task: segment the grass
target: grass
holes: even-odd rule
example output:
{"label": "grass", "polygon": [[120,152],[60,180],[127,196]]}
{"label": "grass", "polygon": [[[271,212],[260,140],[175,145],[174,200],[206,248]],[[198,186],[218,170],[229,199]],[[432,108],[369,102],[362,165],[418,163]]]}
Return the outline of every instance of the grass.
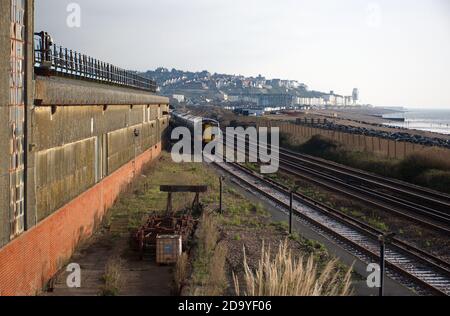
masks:
{"label": "grass", "polygon": [[258,217],[269,218],[270,214],[264,208],[261,203],[255,204],[245,199],[240,195],[236,193],[231,194],[233,195],[225,195],[225,203],[226,207],[224,216],[220,217],[220,224],[224,226],[237,227],[245,226],[250,229],[257,229],[261,227],[262,223],[258,219]]}
{"label": "grass", "polygon": [[236,295],[241,296],[340,296],[349,296],[352,292],[351,287],[352,267],[348,271],[342,280],[337,272],[337,259],[330,260],[323,269],[319,269],[315,257],[312,255],[307,258],[294,258],[287,242],[279,246],[278,252],[273,258],[270,248],[266,249],[264,245],[262,246],[261,257],[257,269],[254,271],[249,267],[244,248],[245,291],[241,291],[241,286],[237,276],[233,275],[235,289]]}
{"label": "grass", "polygon": [[[218,201],[218,178],[211,177],[211,174],[205,169],[203,164],[193,163],[188,163],[178,164],[172,163],[170,154],[163,153],[160,161],[146,171],[144,175],[134,182],[127,192],[121,195],[119,199],[108,213],[104,223],[105,228],[109,228],[110,224],[116,219],[126,217],[128,224],[128,230],[132,231],[141,226],[144,218],[150,213],[161,213],[165,211],[167,203],[167,193],[162,193],[159,189],[160,185],[208,185],[208,193],[200,195],[202,202],[209,203],[214,203]],[[186,193],[178,193],[173,195],[173,206],[174,210],[179,211],[185,209],[194,199],[194,194]]]}
{"label": "grass", "polygon": [[120,292],[121,285],[123,284],[123,280],[121,279],[121,275],[122,263],[120,259],[116,258],[109,260],[105,268],[105,272],[103,276],[104,285],[100,289],[100,296],[119,296]]}
{"label": "grass", "polygon": [[223,294],[227,287],[226,274],[226,261],[227,249],[225,245],[219,242],[219,231],[217,221],[213,215],[204,213],[197,231],[196,236],[197,245],[193,265],[192,282],[190,290],[191,294],[195,296],[219,296]]}
{"label": "grass", "polygon": [[307,142],[301,145],[296,145],[287,134],[281,134],[281,145],[300,152],[319,157],[346,165],[378,174],[384,176],[394,178],[434,189],[443,192],[450,193],[450,161],[444,157],[431,147],[425,151],[412,154],[402,160],[388,159],[375,156],[373,153],[347,150],[343,145],[338,142],[319,135],[314,136]]}
{"label": "grass", "polygon": [[188,276],[189,272],[189,259],[188,254],[184,252],[180,257],[179,255],[176,265],[174,273],[174,278],[177,294],[181,294],[182,291],[187,281]]}

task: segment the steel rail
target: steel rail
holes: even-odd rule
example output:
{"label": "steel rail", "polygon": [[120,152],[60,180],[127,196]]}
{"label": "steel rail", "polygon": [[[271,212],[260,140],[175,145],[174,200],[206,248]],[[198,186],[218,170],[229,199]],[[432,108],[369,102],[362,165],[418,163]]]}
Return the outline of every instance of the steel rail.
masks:
{"label": "steel rail", "polygon": [[[434,279],[436,284],[432,284],[419,276],[433,280],[433,277],[426,273],[423,269],[418,272],[411,266],[407,264],[402,268],[401,262],[394,263],[388,260],[387,267],[409,279],[437,295],[448,295],[450,290],[449,267],[446,262],[411,246],[396,240],[389,250],[392,258],[396,252],[401,252],[428,266],[445,276]],[[342,224],[346,225],[361,234],[370,239],[372,248],[380,232],[369,226],[335,210],[331,210],[323,205],[308,200],[297,194],[296,199],[302,203]],[[296,209],[296,215],[329,234],[373,259],[380,259],[376,251],[368,249],[367,245],[362,245],[340,234],[333,229],[327,226],[313,218],[309,217]],[[270,200],[287,209],[289,208],[288,203],[275,196],[275,193],[270,193],[260,188],[256,182],[247,180],[226,168],[220,164],[216,164],[221,168],[233,176],[244,182],[246,186],[261,194]],[[290,193],[286,187],[281,186],[272,180],[270,182],[262,177],[239,165],[233,163],[233,167],[244,172],[249,176],[256,180],[265,184],[282,194],[286,197]],[[408,266],[414,272],[408,271]],[[366,243],[370,241],[366,240]]]}
{"label": "steel rail", "polygon": [[[319,171],[295,164],[280,158],[280,170],[313,183],[331,190],[336,191],[349,197],[358,199],[373,206],[421,225],[425,226],[450,236],[450,230],[448,226],[449,221],[448,217],[442,216],[419,209],[404,203],[399,202],[367,189],[362,189],[344,182],[341,179],[329,176]],[[420,217],[411,214],[411,212],[420,214]],[[257,154],[249,148],[249,153]],[[428,220],[431,216],[436,222]],[[397,206],[392,208],[391,203]],[[238,149],[241,153],[243,149]],[[442,226],[442,223],[447,224]]]}
{"label": "steel rail", "polygon": [[342,165],[337,163],[291,151],[280,147],[280,154],[282,155],[321,169],[331,172],[340,176],[348,178],[354,181],[359,181],[365,185],[369,184],[381,189],[387,189],[400,195],[403,197],[406,195],[410,198],[414,199],[415,204],[420,205],[424,208],[429,209],[428,205],[432,204],[434,208],[449,216],[450,212],[450,196],[446,194],[393,179],[376,175],[360,170]]}
{"label": "steel rail", "polygon": [[[337,214],[341,218],[354,223],[368,231],[373,232],[373,237],[376,236],[382,235],[384,232],[371,226],[370,225],[352,217],[339,210],[337,210],[323,203],[298,192],[294,192],[294,195],[299,198],[309,206],[314,207],[318,207],[329,212],[329,214]],[[394,236],[392,244],[398,246],[398,248],[409,252],[413,252],[419,255],[421,260],[423,260],[427,263],[432,263],[437,265],[442,268],[445,273],[450,276],[450,264],[447,262],[431,254],[409,244],[395,237]],[[289,192],[290,188],[267,177],[260,175],[258,175],[266,181],[273,184],[278,187],[284,189],[285,192]],[[239,165],[239,168],[251,175],[253,175],[253,171],[247,167]]]}
{"label": "steel rail", "polygon": [[[331,190],[336,191],[350,197],[358,199],[375,207],[422,225],[426,226],[434,230],[450,235],[450,228],[448,228],[449,219],[425,211],[421,211],[407,205],[396,202],[392,199],[386,198],[379,194],[377,194],[368,189],[362,189],[355,186],[349,185],[337,179],[324,175],[317,171],[298,166],[282,160],[282,164],[279,169],[288,173]],[[413,215],[411,213],[419,214],[419,216]],[[434,221],[430,221],[431,217]]]}
{"label": "steel rail", "polygon": [[[425,207],[418,207],[415,203],[393,196],[372,190],[366,187],[362,188],[347,183],[340,178],[324,173],[322,166],[317,166],[321,170],[312,169],[302,165],[293,164],[293,162],[280,159],[280,163],[288,164],[290,168],[295,168],[310,175],[314,175],[314,178],[308,177],[304,175],[296,173],[291,170],[284,168],[288,172],[330,189],[337,190],[346,195],[351,197],[355,197],[366,202],[368,197],[372,199],[371,205],[382,208],[386,211],[391,212],[420,224],[424,224],[431,228],[436,229],[447,234],[450,234],[449,226],[450,222],[450,217],[448,213],[439,211]],[[414,213],[424,217],[424,219],[411,215],[408,213]],[[346,188],[346,190],[338,189],[335,185]],[[267,145],[261,144],[259,145],[267,149]],[[283,156],[282,150],[280,147],[280,155]],[[427,219],[431,219],[437,223],[431,222]],[[238,136],[238,139],[242,140],[242,137]],[[248,140],[245,140],[247,145],[249,144]],[[331,183],[325,183],[322,181],[328,181]],[[316,179],[317,176],[321,180]],[[393,204],[396,208],[392,208]],[[356,195],[352,191],[357,193]]]}

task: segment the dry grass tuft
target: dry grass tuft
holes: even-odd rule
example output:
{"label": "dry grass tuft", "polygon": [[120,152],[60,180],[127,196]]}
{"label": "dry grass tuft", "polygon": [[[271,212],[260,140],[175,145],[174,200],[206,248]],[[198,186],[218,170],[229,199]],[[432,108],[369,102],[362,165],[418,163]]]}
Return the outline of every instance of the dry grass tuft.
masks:
{"label": "dry grass tuft", "polygon": [[122,263],[120,259],[111,259],[107,264],[105,268],[105,273],[103,277],[104,282],[104,286],[101,287],[100,292],[100,296],[118,296],[120,292],[120,289],[122,285],[122,279],[121,273],[122,267]]}
{"label": "dry grass tuft", "polygon": [[219,242],[219,231],[216,219],[211,215],[204,213],[201,220],[199,228],[196,235],[197,239],[197,244],[196,255],[193,264],[193,283],[190,291],[192,296],[219,296],[223,294],[227,286],[226,269],[226,264],[227,248],[225,244]]}
{"label": "dry grass tuft", "polygon": [[212,253],[216,247],[219,237],[217,223],[214,217],[210,215],[205,212],[202,216],[199,228],[197,232],[197,237],[199,245],[199,251],[206,253],[204,254]]}
{"label": "dry grass tuft", "polygon": [[213,255],[210,261],[209,270],[209,278],[206,289],[207,287],[206,296],[218,296],[222,295],[226,287],[227,281],[225,264],[226,266],[227,247],[223,243],[219,243],[214,251]]}
{"label": "dry grass tuft", "polygon": [[176,289],[179,293],[181,293],[187,279],[188,278],[189,260],[187,253],[183,252],[181,256],[179,256],[176,264],[174,275],[174,277]]}
{"label": "dry grass tuft", "polygon": [[[320,272],[313,255],[306,259],[302,257],[298,259],[293,258],[292,253],[288,248],[287,240],[284,244],[280,244],[278,252],[273,259],[270,248],[266,249],[263,243],[262,248],[262,255],[256,271],[252,271],[248,264],[244,248],[244,258],[245,280],[246,290],[243,296],[346,296],[351,295],[351,273],[353,269],[351,267],[341,281],[337,272],[337,260],[330,260]],[[236,294],[241,296],[241,288],[237,276],[233,274]]]}

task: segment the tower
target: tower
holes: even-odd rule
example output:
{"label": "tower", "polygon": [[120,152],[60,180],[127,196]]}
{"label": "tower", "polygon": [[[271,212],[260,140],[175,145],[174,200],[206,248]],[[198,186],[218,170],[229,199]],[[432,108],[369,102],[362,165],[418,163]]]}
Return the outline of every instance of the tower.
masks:
{"label": "tower", "polygon": [[358,103],[359,99],[359,91],[356,87],[355,89],[354,87],[352,95],[353,101],[354,103]]}

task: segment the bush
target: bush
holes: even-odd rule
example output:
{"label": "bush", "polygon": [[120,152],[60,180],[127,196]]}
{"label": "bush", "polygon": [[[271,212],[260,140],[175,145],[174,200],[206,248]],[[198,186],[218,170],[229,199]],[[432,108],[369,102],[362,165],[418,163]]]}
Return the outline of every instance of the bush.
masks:
{"label": "bush", "polygon": [[448,193],[450,193],[450,171],[434,170],[433,168],[432,170],[428,170],[417,177],[416,182],[421,185],[429,187],[433,189]]}
{"label": "bush", "polygon": [[440,156],[424,153],[416,153],[411,155],[406,158],[399,164],[398,169],[399,174],[402,179],[409,181],[414,181],[418,177],[427,172],[431,170],[439,170],[450,171],[450,162],[447,161]]}

